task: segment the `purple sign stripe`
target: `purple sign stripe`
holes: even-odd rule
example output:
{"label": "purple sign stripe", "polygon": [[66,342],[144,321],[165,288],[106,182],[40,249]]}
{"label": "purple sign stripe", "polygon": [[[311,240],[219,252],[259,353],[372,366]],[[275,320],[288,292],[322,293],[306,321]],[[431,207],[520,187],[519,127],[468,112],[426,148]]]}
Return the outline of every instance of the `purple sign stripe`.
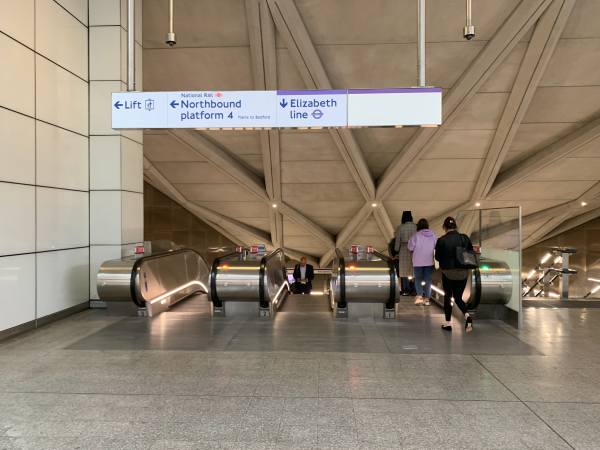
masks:
{"label": "purple sign stripe", "polygon": [[424,88],[418,87],[413,88],[395,88],[373,89],[349,89],[347,94],[368,94],[391,93],[422,93],[426,92],[439,93],[443,92],[441,88],[433,87],[428,87]]}
{"label": "purple sign stripe", "polygon": [[343,95],[347,94],[347,90],[278,90],[276,95],[309,95],[313,96],[318,95]]}

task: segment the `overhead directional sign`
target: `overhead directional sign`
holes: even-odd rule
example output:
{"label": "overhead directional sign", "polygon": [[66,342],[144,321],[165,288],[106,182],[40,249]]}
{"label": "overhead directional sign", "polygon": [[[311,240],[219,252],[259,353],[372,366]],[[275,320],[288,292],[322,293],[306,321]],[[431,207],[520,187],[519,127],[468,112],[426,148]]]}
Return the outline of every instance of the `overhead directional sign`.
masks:
{"label": "overhead directional sign", "polygon": [[275,91],[217,91],[215,92],[168,92],[168,122],[169,128],[267,128],[272,127],[276,117],[275,104]]}
{"label": "overhead directional sign", "polygon": [[345,127],[347,124],[347,90],[282,90],[277,92],[277,127]]}
{"label": "overhead directional sign", "polygon": [[390,88],[388,89],[354,89],[348,90],[348,126],[395,126],[438,125],[442,124],[442,90],[438,88]]}
{"label": "overhead directional sign", "polygon": [[117,129],[158,128],[284,128],[367,126],[440,125],[442,118],[442,91],[438,88],[394,88],[384,89],[270,91],[197,91],[175,92],[120,92],[112,94],[112,128]]}

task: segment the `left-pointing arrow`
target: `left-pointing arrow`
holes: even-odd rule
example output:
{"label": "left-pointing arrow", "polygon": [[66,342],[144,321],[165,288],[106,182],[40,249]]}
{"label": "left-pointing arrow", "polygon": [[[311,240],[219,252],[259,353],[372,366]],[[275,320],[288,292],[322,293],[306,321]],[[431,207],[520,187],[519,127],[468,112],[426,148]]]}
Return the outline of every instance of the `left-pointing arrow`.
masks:
{"label": "left-pointing arrow", "polygon": [[114,105],[116,109],[120,109],[123,105],[120,101],[117,101]]}
{"label": "left-pointing arrow", "polygon": [[179,103],[174,100],[170,103],[170,106],[175,109],[179,104]]}

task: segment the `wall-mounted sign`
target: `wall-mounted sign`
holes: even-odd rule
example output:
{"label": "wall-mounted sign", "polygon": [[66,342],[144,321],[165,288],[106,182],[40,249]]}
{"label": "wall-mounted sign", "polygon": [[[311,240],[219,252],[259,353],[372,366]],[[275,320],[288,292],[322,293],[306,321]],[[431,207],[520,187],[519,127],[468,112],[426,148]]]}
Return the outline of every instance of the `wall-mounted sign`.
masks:
{"label": "wall-mounted sign", "polygon": [[442,107],[441,88],[396,88],[392,89],[268,91],[200,91],[178,92],[120,92],[112,94],[112,128],[117,129],[156,128],[229,128],[233,129],[256,128],[298,128],[317,127],[439,125],[442,119]]}

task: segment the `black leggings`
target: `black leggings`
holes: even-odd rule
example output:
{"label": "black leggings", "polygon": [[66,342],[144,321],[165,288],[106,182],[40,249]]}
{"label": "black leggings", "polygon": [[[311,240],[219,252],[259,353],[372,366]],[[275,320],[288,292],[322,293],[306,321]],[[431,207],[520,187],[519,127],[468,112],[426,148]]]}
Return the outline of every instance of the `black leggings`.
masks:
{"label": "black leggings", "polygon": [[451,280],[442,274],[442,280],[444,292],[444,309],[446,321],[450,321],[452,313],[452,306],[451,299],[454,298],[454,302],[459,308],[464,315],[468,312],[468,308],[462,298],[465,288],[466,288],[467,278],[463,280]]}

